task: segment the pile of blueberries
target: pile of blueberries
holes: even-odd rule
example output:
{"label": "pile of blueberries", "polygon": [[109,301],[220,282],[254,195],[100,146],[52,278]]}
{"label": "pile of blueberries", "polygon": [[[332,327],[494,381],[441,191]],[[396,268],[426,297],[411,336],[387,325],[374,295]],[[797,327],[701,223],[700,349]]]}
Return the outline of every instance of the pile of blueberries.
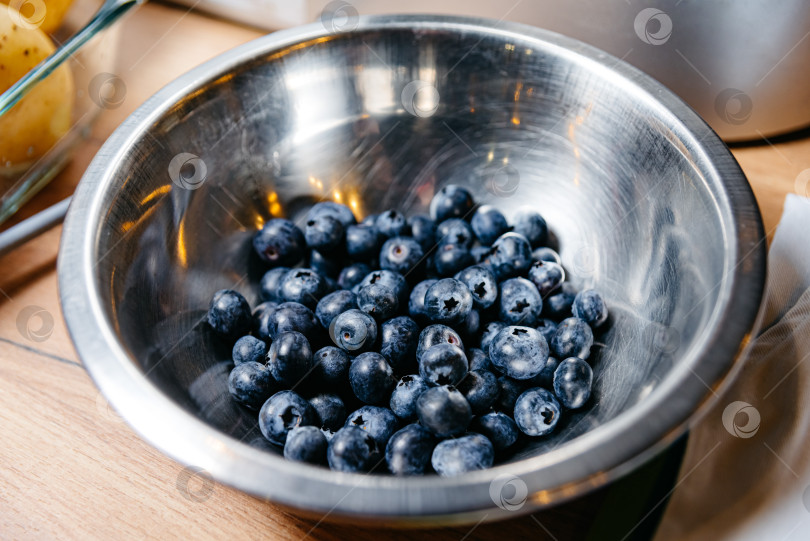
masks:
{"label": "pile of blueberries", "polygon": [[259,257],[270,267],[260,282],[262,303],[252,311],[244,296],[233,290],[216,291],[206,318],[218,337],[234,344],[229,390],[235,401],[258,413],[258,425],[266,440],[282,448],[287,459],[329,466],[333,470],[351,472],[385,471],[398,475],[418,475],[434,472],[446,477],[492,466],[496,458],[508,457],[521,439],[543,437],[554,431],[565,411],[583,407],[590,398],[593,374],[588,362],[595,329],[609,317],[603,297],[592,289],[576,292],[567,281],[558,254],[546,245],[549,234],[545,220],[534,210],[519,211],[510,225],[502,213],[490,205],[477,206],[467,189],[448,184],[432,198],[429,215],[406,216],[393,209],[357,222],[350,208],[333,202],[319,202],[310,208],[303,230],[287,219],[272,219],[255,235],[252,243]]}

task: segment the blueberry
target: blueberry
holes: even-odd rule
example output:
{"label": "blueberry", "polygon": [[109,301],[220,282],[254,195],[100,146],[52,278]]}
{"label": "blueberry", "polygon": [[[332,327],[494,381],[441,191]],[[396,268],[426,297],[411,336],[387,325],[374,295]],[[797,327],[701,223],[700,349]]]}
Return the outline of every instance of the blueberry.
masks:
{"label": "blueberry", "polygon": [[580,319],[573,317],[564,320],[559,324],[550,343],[551,349],[558,358],[563,359],[570,357],[577,357],[584,360],[588,358],[593,341],[593,334],[590,327],[587,323]]}
{"label": "blueberry", "polygon": [[504,215],[494,207],[489,205],[485,205],[478,208],[472,217],[471,224],[472,229],[479,241],[484,245],[490,245],[499,237],[503,234],[509,232],[510,228]]}
{"label": "blueberry", "polygon": [[255,235],[253,239],[253,247],[263,261],[273,266],[293,266],[302,260],[306,249],[306,243],[303,232],[291,221],[281,218],[269,220]]}
{"label": "blueberry", "polygon": [[266,342],[270,341],[271,337],[269,333],[269,327],[273,313],[278,308],[278,303],[267,301],[257,306],[254,310],[253,315],[254,322],[253,327],[256,334],[260,339]]}
{"label": "blueberry", "polygon": [[472,308],[472,295],[466,285],[459,281],[452,278],[445,278],[438,281],[427,290],[425,297],[426,312],[431,321],[451,325],[463,322]]}
{"label": "blueberry", "polygon": [[330,216],[340,221],[344,228],[357,223],[354,215],[352,211],[348,206],[334,202],[328,201],[323,201],[312,206],[307,215],[307,221],[311,220],[324,215]]}
{"label": "blueberry", "polygon": [[364,277],[370,273],[372,269],[367,265],[363,263],[354,263],[343,268],[338,277],[337,282],[340,288],[349,290],[361,282]]}
{"label": "blueberry", "polygon": [[420,327],[410,318],[406,316],[401,316],[389,320],[383,323],[380,329],[380,352],[386,359],[391,366],[395,373],[402,374],[414,370],[417,365],[415,356],[420,331]]}
{"label": "blueberry", "polygon": [[399,380],[391,395],[389,404],[390,408],[397,417],[406,420],[413,420],[416,416],[416,402],[420,395],[428,389],[428,384],[420,375],[406,375]]}
{"label": "blueberry", "polygon": [[472,256],[475,263],[479,264],[483,263],[490,254],[491,250],[491,246],[484,246],[476,245],[471,248],[470,252]]}
{"label": "blueberry", "polygon": [[378,255],[380,246],[382,241],[382,237],[374,226],[370,225],[360,224],[348,226],[345,233],[345,243],[346,251],[350,257],[356,260],[370,260]]}
{"label": "blueberry", "polygon": [[436,231],[437,227],[435,222],[429,216],[421,214],[411,216],[407,221],[413,237],[420,245],[425,252],[431,249],[434,245],[436,241]]}
{"label": "blueberry", "polygon": [[451,184],[444,187],[435,194],[430,203],[430,214],[432,219],[439,223],[450,218],[463,218],[469,215],[474,207],[474,201],[472,196],[468,190],[460,186]]}
{"label": "blueberry", "polygon": [[499,388],[497,378],[493,373],[485,370],[468,372],[458,385],[458,390],[464,395],[471,407],[473,414],[479,415],[488,411],[497,398],[499,392]]}
{"label": "blueberry", "polygon": [[264,364],[267,348],[265,342],[252,336],[247,335],[242,337],[237,340],[232,350],[232,358],[235,365],[239,365],[248,362],[258,362]]}
{"label": "blueberry", "polygon": [[282,279],[290,269],[287,267],[275,267],[264,274],[260,282],[260,296],[262,300],[269,301],[281,302],[278,293],[278,287]]}
{"label": "blueberry", "polygon": [[283,456],[288,460],[319,465],[325,465],[328,445],[327,439],[320,429],[314,426],[300,426],[289,431],[283,450]]}
{"label": "blueberry", "polygon": [[434,449],[431,460],[431,464],[438,474],[443,477],[451,477],[460,475],[467,472],[486,469],[492,466],[494,461],[494,449],[492,444],[484,435],[472,433],[456,439],[450,439],[440,442]]}
{"label": "blueberry", "polygon": [[541,246],[546,243],[548,236],[548,230],[546,222],[542,216],[536,211],[529,209],[522,209],[513,217],[513,231],[522,235],[528,240],[533,247]]}
{"label": "blueberry", "polygon": [[480,265],[474,265],[464,269],[455,275],[455,278],[465,284],[471,292],[473,301],[475,308],[484,309],[488,308],[494,304],[498,295],[498,285],[496,277],[487,267]]}
{"label": "blueberry", "polygon": [[332,279],[337,278],[343,268],[343,261],[336,255],[325,255],[317,250],[310,250],[309,266],[310,268],[325,278],[330,278]]}
{"label": "blueberry", "polygon": [[241,294],[232,290],[223,289],[216,292],[211,301],[207,316],[207,320],[211,328],[221,337],[234,340],[249,333],[251,329],[253,321],[249,304]]}
{"label": "blueberry", "polygon": [[557,324],[553,321],[546,318],[541,318],[538,322],[536,330],[541,333],[548,343],[550,344],[552,338],[555,333],[557,328]]}
{"label": "blueberry", "polygon": [[541,388],[532,388],[523,392],[517,399],[514,410],[514,419],[520,431],[529,436],[540,436],[548,434],[554,430],[559,420],[561,412],[560,404],[551,392]]}
{"label": "blueberry", "polygon": [[544,300],[545,311],[544,314],[551,318],[558,319],[563,319],[571,316],[571,308],[577,292],[571,283],[564,282],[559,290],[558,290]]}
{"label": "blueberry", "polygon": [[553,379],[554,373],[559,364],[559,359],[550,356],[541,372],[530,380],[529,379],[530,386],[538,386],[549,389],[553,389]]}
{"label": "blueberry", "polygon": [[353,353],[357,353],[371,349],[376,341],[377,337],[377,325],[373,318],[366,313],[358,309],[352,309],[342,313],[332,320],[329,331],[333,343],[344,350]]}
{"label": "blueberry", "polygon": [[551,248],[547,247],[537,247],[532,252],[532,257],[533,261],[541,261],[552,262],[561,265],[562,263],[561,258],[557,252]]}
{"label": "blueberry", "polygon": [[346,418],[344,426],[355,426],[362,429],[372,436],[379,447],[384,448],[390,438],[399,427],[399,422],[397,418],[390,409],[376,406],[363,406],[351,414]]}
{"label": "blueberry", "polygon": [[474,264],[475,260],[467,247],[455,244],[442,244],[437,247],[437,251],[433,254],[432,265],[434,269],[439,276],[451,276],[457,273],[463,269]]}
{"label": "blueberry", "polygon": [[357,304],[359,309],[373,317],[378,323],[393,317],[397,312],[399,308],[399,302],[394,290],[387,286],[380,283],[376,283],[360,287],[357,294]]}
{"label": "blueberry", "polygon": [[383,356],[375,352],[367,352],[356,357],[349,368],[349,382],[356,397],[366,404],[380,404],[389,402],[390,394],[396,383],[393,371]]}
{"label": "blueberry", "polygon": [[311,374],[314,380],[321,384],[323,388],[334,389],[339,389],[347,383],[348,379],[348,373],[351,359],[345,351],[339,348],[332,346],[327,346],[317,351],[313,357],[313,366]]}
{"label": "blueberry", "polygon": [[564,281],[565,277],[565,273],[561,265],[552,262],[540,261],[534,261],[531,266],[528,273],[528,277],[534,284],[543,298],[545,298],[560,287]]}
{"label": "blueberry", "polygon": [[512,278],[504,281],[500,284],[499,314],[501,321],[511,325],[535,326],[539,320],[543,304],[543,300],[534,284],[525,278]]}
{"label": "blueberry", "polygon": [[272,343],[267,353],[267,364],[276,380],[291,386],[298,384],[309,372],[313,363],[311,347],[306,337],[298,332],[290,331],[288,332],[280,333]]}
{"label": "blueberry", "polygon": [[362,281],[358,284],[357,289],[364,286],[374,284],[380,284],[391,288],[395,293],[398,299],[399,305],[403,307],[407,304],[409,296],[409,290],[407,282],[403,275],[397,272],[383,269],[372,272],[365,276]]}
{"label": "blueberry", "polygon": [[236,366],[231,370],[228,380],[228,389],[232,397],[238,402],[251,409],[258,410],[277,388],[277,384],[270,371],[260,362],[248,361]]}
{"label": "blueberry", "polygon": [[311,309],[315,308],[319,300],[327,293],[328,287],[323,277],[311,269],[300,268],[296,269],[292,269],[286,273],[279,283],[278,288],[278,296],[282,302],[297,302]]}
{"label": "blueberry", "polygon": [[258,420],[259,427],[266,440],[277,445],[284,445],[288,432],[292,429],[299,426],[318,425],[318,414],[309,402],[293,391],[280,391],[269,398],[260,409]]}
{"label": "blueberry", "polygon": [[380,460],[380,451],[374,439],[365,431],[357,427],[352,426],[342,428],[335,434],[329,443],[327,455],[329,465],[332,470],[345,472],[364,473],[373,469]]}
{"label": "blueberry", "polygon": [[416,423],[404,427],[390,437],[385,450],[385,457],[390,472],[398,476],[411,476],[424,474],[428,468],[436,442],[434,437],[428,430]]}
{"label": "blueberry", "polygon": [[463,339],[471,342],[478,337],[481,325],[481,316],[478,310],[473,309],[468,314],[464,321],[456,326]]}
{"label": "blueberry", "polygon": [[500,280],[524,274],[528,269],[532,261],[531,256],[531,247],[528,240],[522,235],[513,232],[509,232],[499,237],[493,244],[487,257],[484,262],[489,265],[492,271],[495,275]]}
{"label": "blueberry", "polygon": [[596,290],[590,289],[581,291],[577,294],[572,305],[572,311],[574,316],[584,321],[593,327],[598,327],[604,323],[608,317],[608,310],[603,298]]}
{"label": "blueberry", "polygon": [[469,371],[482,370],[491,371],[493,370],[490,359],[482,349],[476,348],[470,348],[466,351],[469,364]]}
{"label": "blueberry", "polygon": [[347,415],[346,407],[342,399],[338,395],[330,393],[321,393],[310,398],[309,402],[316,411],[320,420],[319,427],[329,429],[336,431],[343,426]]}
{"label": "blueberry", "polygon": [[436,239],[439,246],[447,244],[451,244],[465,248],[467,251],[471,248],[475,240],[475,236],[472,228],[468,222],[459,218],[452,218],[442,222],[437,226]]}
{"label": "blueberry", "polygon": [[485,354],[489,355],[489,347],[492,341],[502,329],[506,327],[506,324],[499,321],[490,321],[483,325],[480,333],[481,335],[480,345],[481,349]]}
{"label": "blueberry", "polygon": [[457,385],[468,372],[468,362],[462,349],[449,343],[436,345],[426,350],[422,355],[419,361],[419,372],[421,377],[431,385]]}
{"label": "blueberry", "polygon": [[395,210],[389,210],[378,215],[374,223],[375,226],[381,235],[387,238],[395,237],[408,234],[408,226],[406,217]]}
{"label": "blueberry", "polygon": [[425,304],[425,294],[430,287],[439,280],[434,279],[427,279],[416,284],[410,292],[408,307],[408,313],[415,320],[424,322],[428,320]]}
{"label": "blueberry", "polygon": [[497,410],[508,413],[510,416],[513,412],[517,399],[527,387],[525,382],[515,380],[506,376],[498,376],[499,394],[493,407]]}
{"label": "blueberry", "polygon": [[380,268],[406,274],[419,268],[422,264],[424,259],[424,252],[422,248],[416,240],[410,237],[394,237],[389,239],[384,243],[379,256]]}
{"label": "blueberry", "polygon": [[417,361],[420,361],[425,351],[434,346],[440,344],[448,343],[463,349],[463,343],[458,333],[451,328],[447,326],[439,324],[434,324],[426,327],[421,331],[418,340],[416,353]]}
{"label": "blueberry", "polygon": [[328,329],[333,319],[345,311],[352,309],[357,309],[357,300],[355,294],[350,291],[344,290],[338,290],[323,297],[318,303],[316,307],[315,314],[318,320],[323,327]]}
{"label": "blueberry", "polygon": [[286,302],[278,305],[275,310],[268,314],[268,319],[266,327],[267,331],[267,336],[274,339],[280,334],[285,332],[294,331],[302,333],[308,338],[314,338],[317,331],[320,327],[314,314],[310,309],[300,303],[292,302]]}
{"label": "blueberry", "polygon": [[480,433],[489,439],[496,451],[502,451],[509,448],[517,442],[520,433],[517,425],[513,419],[508,415],[502,412],[490,412],[475,419],[472,424],[471,428],[476,432]]}
{"label": "blueberry", "polygon": [[441,386],[430,388],[418,397],[416,407],[416,411],[420,423],[440,438],[455,436],[464,433],[471,420],[472,414],[470,406],[466,399],[458,390],[451,386]]}
{"label": "blueberry", "polygon": [[490,345],[490,358],[493,365],[502,373],[514,379],[521,380],[529,379],[539,374],[545,366],[549,356],[549,347],[544,337],[537,331],[531,327],[515,326],[507,326],[499,332]]}
{"label": "blueberry", "polygon": [[553,378],[553,390],[562,405],[569,409],[577,409],[583,406],[588,400],[590,396],[593,378],[592,368],[583,360],[576,357],[572,357],[562,361],[556,369]]}
{"label": "blueberry", "polygon": [[304,232],[306,243],[312,249],[325,253],[333,252],[340,248],[344,239],[345,231],[343,224],[334,217],[326,214],[322,214],[307,220]]}

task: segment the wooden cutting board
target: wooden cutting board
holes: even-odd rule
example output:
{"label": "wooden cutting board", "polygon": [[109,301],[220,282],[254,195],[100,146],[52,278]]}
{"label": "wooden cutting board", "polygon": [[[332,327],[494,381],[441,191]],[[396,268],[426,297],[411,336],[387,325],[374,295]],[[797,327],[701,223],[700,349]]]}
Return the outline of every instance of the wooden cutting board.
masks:
{"label": "wooden cutting board", "polygon": [[[568,539],[582,535],[582,518],[595,515],[604,498],[593,498],[503,523],[413,532],[397,532],[304,520],[279,507],[194,475],[144,442],[110,409],[85,372],[69,340],[60,312],[55,266],[60,230],[56,229],[0,259],[0,491],[0,538],[137,539],[265,538],[294,539],[413,539]],[[119,75],[126,84],[127,96],[121,108],[106,112],[69,167],[6,227],[70,195],[92,157],[113,129],[148,96],[181,73],[223,51],[261,35],[257,31],[163,5],[148,4],[129,17],[123,25]],[[733,149],[756,192],[770,239],[780,218],[785,193],[810,191],[798,175],[810,167],[810,133]],[[17,325],[18,314],[33,305],[54,319],[54,332],[44,339],[31,335]]]}

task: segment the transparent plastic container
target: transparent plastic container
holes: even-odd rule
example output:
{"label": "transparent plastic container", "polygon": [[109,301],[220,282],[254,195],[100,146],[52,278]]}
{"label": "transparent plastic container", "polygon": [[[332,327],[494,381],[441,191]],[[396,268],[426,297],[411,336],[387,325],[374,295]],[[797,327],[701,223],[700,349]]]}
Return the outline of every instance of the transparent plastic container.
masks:
{"label": "transparent plastic container", "polygon": [[[140,1],[74,0],[57,29],[46,33],[56,50],[0,95],[0,222],[4,222],[35,194],[49,183],[70,160],[73,150],[90,134],[93,123],[104,110],[117,108],[123,102],[125,91],[122,80],[115,75],[118,45],[118,26],[111,24]],[[0,3],[0,10],[8,9],[14,23],[25,29],[42,28],[46,4],[41,0],[1,0],[12,7]],[[59,102],[59,108],[54,108],[53,101]],[[43,111],[53,114],[49,118]]]}

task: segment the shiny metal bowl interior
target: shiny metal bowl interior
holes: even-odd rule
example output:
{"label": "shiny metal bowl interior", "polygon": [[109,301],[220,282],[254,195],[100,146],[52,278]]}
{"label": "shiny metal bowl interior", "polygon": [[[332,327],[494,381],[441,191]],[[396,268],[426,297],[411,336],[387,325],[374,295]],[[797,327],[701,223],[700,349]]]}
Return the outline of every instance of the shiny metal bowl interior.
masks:
{"label": "shiny metal bowl interior", "polygon": [[[489,492],[491,480],[504,473],[521,477],[530,490],[525,512],[570,498],[625,472],[682,432],[730,372],[756,317],[764,278],[764,237],[756,203],[741,170],[715,134],[682,102],[645,75],[602,52],[564,37],[525,26],[470,19],[401,16],[361,18],[355,30],[332,35],[318,25],[272,34],[223,55],[173,82],[142,106],[108,141],[80,184],[65,227],[59,264],[60,290],[67,323],[82,360],[112,405],[148,440],[182,462],[208,470],[217,480],[316,515],[397,520],[477,520],[487,511],[491,520],[510,513],[496,508]],[[613,317],[597,357],[595,396],[587,410],[568,416],[556,435],[529,443],[505,465],[453,479],[348,475],[287,462],[263,444],[254,419],[232,404],[226,391],[229,352],[212,343],[201,321],[213,290],[236,286],[253,304],[262,270],[251,254],[250,235],[267,219],[282,214],[296,218],[313,202],[329,197],[349,203],[362,215],[395,206],[409,212],[423,210],[437,186],[459,182],[509,215],[522,205],[532,205],[548,219],[574,283],[599,287],[608,297]],[[186,152],[183,173],[188,189],[168,173],[171,161]]]}

